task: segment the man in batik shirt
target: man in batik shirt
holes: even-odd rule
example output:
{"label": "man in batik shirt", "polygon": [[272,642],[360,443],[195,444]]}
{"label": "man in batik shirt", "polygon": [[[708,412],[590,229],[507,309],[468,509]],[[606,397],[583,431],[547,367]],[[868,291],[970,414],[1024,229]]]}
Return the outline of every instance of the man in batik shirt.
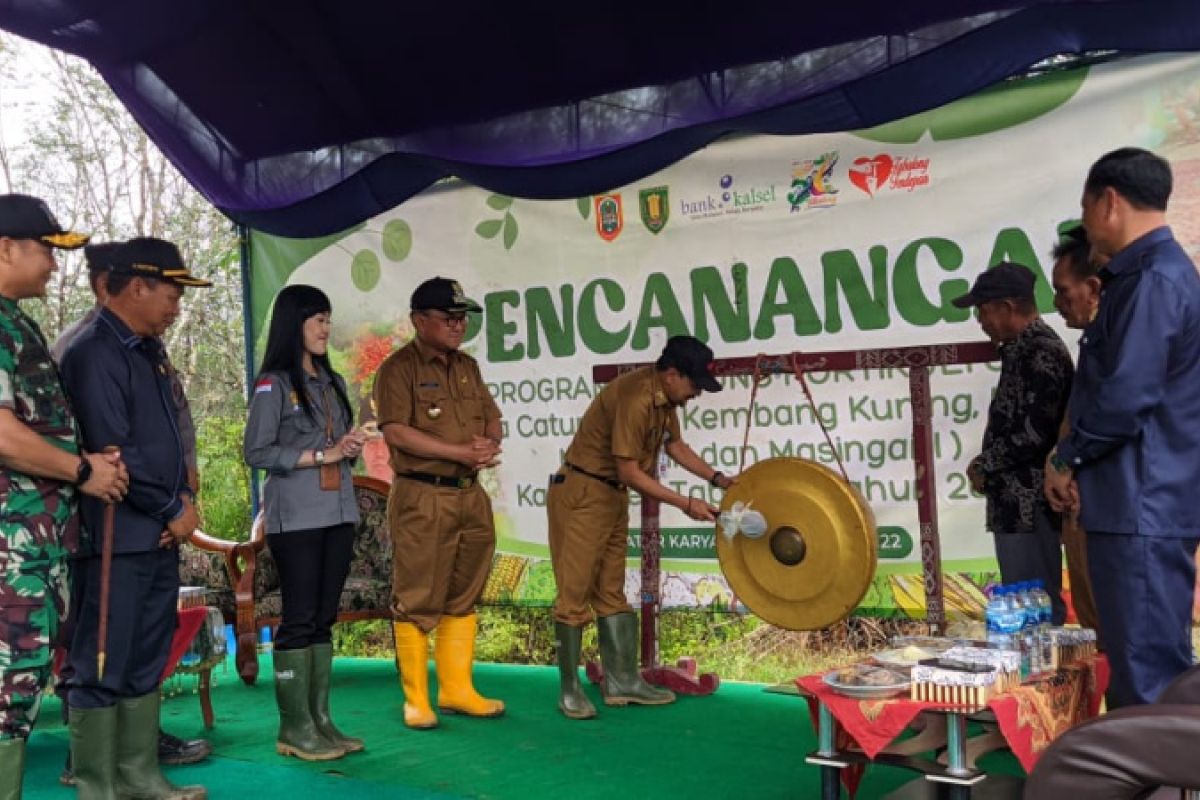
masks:
{"label": "man in batik shirt", "polygon": [[1073,365],[1067,348],[1059,336],[1040,318],[1034,298],[1035,275],[1027,267],[1005,261],[983,272],[968,293],[953,302],[958,308],[974,307],[982,330],[998,346],[1001,357],[1001,375],[989,409],[982,451],[967,467],[973,487],[987,497],[987,528],[993,533],[1002,582],[1006,584],[1040,579],[1051,598],[1053,624],[1062,625],[1067,611],[1061,595],[1061,518],[1051,510],[1042,490],[1046,457],[1055,444],[1070,393]]}

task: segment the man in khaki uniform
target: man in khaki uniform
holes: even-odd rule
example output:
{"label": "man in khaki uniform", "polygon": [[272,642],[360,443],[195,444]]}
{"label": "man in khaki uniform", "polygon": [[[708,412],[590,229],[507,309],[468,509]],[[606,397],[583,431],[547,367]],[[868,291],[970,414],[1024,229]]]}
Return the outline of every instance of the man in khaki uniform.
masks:
{"label": "man in khaki uniform", "polygon": [[437,628],[434,651],[439,688],[437,705],[441,711],[491,718],[504,713],[504,703],[480,696],[472,685],[471,672],[477,620],[474,608],[486,582],[495,547],[495,533],[490,499],[478,482],[478,471],[494,465],[500,452],[501,416],[474,359],[459,351],[466,329],[468,312],[479,313],[479,306],[465,298],[459,283],[440,277],[423,282],[412,294],[411,306],[416,338],[384,361],[377,374],[373,391],[379,425],[387,442],[395,478],[389,495],[388,514],[393,546],[393,586],[392,603],[398,667],[405,696],[404,722],[412,728],[434,728],[438,719],[430,705],[427,674],[428,634]]}
{"label": "man in khaki uniform", "polygon": [[[1081,331],[1094,320],[1098,311],[1102,286],[1098,271],[1106,259],[1093,253],[1084,228],[1079,226],[1068,231],[1053,251],[1054,265],[1051,279],[1055,292],[1055,305],[1068,327]],[[1086,533],[1080,525],[1077,512],[1063,513],[1062,542],[1067,562],[1072,604],[1080,626],[1099,631],[1099,621],[1087,565]],[[1067,437],[1070,431],[1069,418],[1064,418],[1060,432],[1060,440]]]}
{"label": "man in khaki uniform", "polygon": [[655,467],[661,448],[687,471],[724,490],[733,480],[706,464],[682,439],[676,410],[703,391],[716,392],[722,388],[711,372],[713,353],[705,344],[690,336],[672,336],[656,364],[621,376],[602,390],[585,413],[560,470],[551,476],[547,502],[550,550],[557,589],[554,611],[561,687],[559,709],[571,719],[593,718],[597,712],[580,687],[578,671],[583,626],[596,614],[604,673],[602,692],[606,705],[673,703],[674,693],[645,684],[638,671],[638,623],[623,591],[629,518],[628,490],[676,507],[696,522],[714,522],[717,510],[701,498],[687,497],[668,489],[657,480]]}

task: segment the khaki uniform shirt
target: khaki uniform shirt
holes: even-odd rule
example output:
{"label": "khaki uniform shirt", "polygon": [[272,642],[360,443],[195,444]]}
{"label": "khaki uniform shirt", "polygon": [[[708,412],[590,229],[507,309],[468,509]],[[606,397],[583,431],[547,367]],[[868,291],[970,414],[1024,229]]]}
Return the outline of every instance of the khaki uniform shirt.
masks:
{"label": "khaki uniform shirt", "polygon": [[[381,429],[389,423],[405,424],[433,437],[452,444],[469,443],[474,436],[484,436],[487,424],[502,417],[500,411],[483,379],[475,358],[457,351],[445,355],[438,353],[415,339],[384,360],[377,373],[374,386],[374,399],[378,423]],[[416,472],[456,478],[472,474],[468,468],[455,462],[419,457],[392,446],[389,449],[391,466],[397,475]]]}
{"label": "khaki uniform shirt", "polygon": [[670,405],[656,368],[651,365],[620,376],[603,389],[587,409],[565,457],[567,462],[594,475],[617,480],[617,458],[632,458],[645,473],[655,475],[655,460],[664,442],[681,440],[679,420],[675,409]]}

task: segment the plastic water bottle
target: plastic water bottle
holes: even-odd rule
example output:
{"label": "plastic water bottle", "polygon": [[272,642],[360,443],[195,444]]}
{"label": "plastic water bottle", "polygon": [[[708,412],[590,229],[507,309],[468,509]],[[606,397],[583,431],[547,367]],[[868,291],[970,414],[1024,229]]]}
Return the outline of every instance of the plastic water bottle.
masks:
{"label": "plastic water bottle", "polygon": [[1023,642],[1028,653],[1029,669],[1029,674],[1034,675],[1040,674],[1043,670],[1043,664],[1041,642],[1041,612],[1033,592],[1033,581],[1019,583],[1017,593],[1023,606],[1024,616],[1022,631]]}
{"label": "plastic water bottle", "polygon": [[1033,626],[1022,594],[1022,584],[1017,583],[1008,587],[1007,598],[1013,617],[1013,623],[1016,628],[1014,635],[1016,642],[1014,649],[1019,651],[1021,658],[1020,674],[1022,680],[1027,679],[1031,673],[1032,666],[1031,659]]}
{"label": "plastic water bottle", "polygon": [[1033,672],[1032,648],[1033,634],[1036,624],[1036,608],[1032,608],[1027,595],[1027,586],[1023,581],[1010,585],[1010,602],[1014,605],[1020,623],[1019,648],[1021,655],[1021,671],[1023,680]]}
{"label": "plastic water bottle", "polygon": [[179,661],[179,666],[186,668],[196,666],[201,660],[201,656],[197,644],[194,640]]}
{"label": "plastic water bottle", "polygon": [[272,631],[270,626],[263,626],[260,631],[260,638],[258,648],[258,653],[269,653],[273,651]]}
{"label": "plastic water bottle", "polygon": [[1010,613],[1007,597],[1008,588],[1001,586],[997,586],[992,589],[990,598],[985,610],[985,617],[988,643],[1001,649],[1008,650],[1014,650],[1014,643],[1008,628],[1008,623],[1007,619]]}
{"label": "plastic water bottle", "polygon": [[1039,579],[1034,581],[1032,595],[1039,613],[1039,640],[1042,655],[1043,669],[1048,670],[1053,662],[1053,645],[1050,633],[1053,615],[1052,601],[1043,580]]}
{"label": "plastic water bottle", "polygon": [[[1016,596],[1015,587],[1007,586],[1004,592],[1004,612],[1001,618],[1001,630],[1010,644],[1007,649],[1021,654],[1022,648],[1022,637],[1023,611]],[[1024,657],[1021,661],[1024,665]]]}

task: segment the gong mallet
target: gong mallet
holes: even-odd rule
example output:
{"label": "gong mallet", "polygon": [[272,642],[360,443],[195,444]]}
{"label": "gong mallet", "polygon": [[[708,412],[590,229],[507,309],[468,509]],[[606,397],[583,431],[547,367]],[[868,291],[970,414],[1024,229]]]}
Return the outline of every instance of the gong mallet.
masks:
{"label": "gong mallet", "polygon": [[[102,538],[100,587],[98,631],[98,645],[97,660],[98,682],[103,680],[105,670],[111,576],[112,559],[113,555],[116,503],[105,502]],[[109,445],[102,450],[104,454],[119,453],[119,448]]]}

